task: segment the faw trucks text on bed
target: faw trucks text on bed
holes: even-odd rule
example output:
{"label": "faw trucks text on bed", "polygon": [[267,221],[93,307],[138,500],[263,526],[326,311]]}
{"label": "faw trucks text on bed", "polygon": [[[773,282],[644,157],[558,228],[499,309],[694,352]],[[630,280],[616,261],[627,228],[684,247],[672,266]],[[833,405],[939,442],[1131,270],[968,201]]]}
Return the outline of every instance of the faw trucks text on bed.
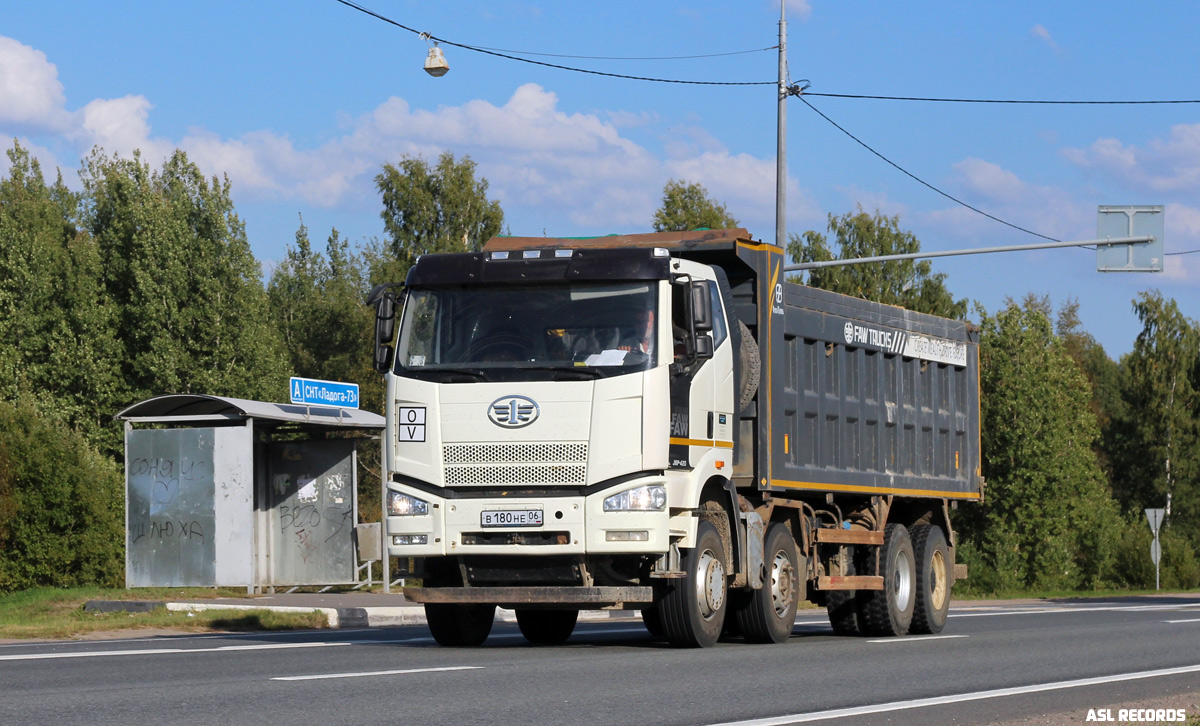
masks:
{"label": "faw trucks text on bed", "polygon": [[424,255],[412,267],[404,283],[376,288],[376,367],[387,376],[385,530],[388,550],[422,586],[404,588],[407,598],[424,604],[433,637],[442,645],[477,645],[487,640],[497,606],[515,609],[521,632],[533,643],[558,643],[570,637],[580,609],[639,609],[648,631],[680,646],[711,646],[725,632],[755,643],[787,640],[800,600],[824,605],[838,634],[940,633],[946,621],[951,587],[966,569],[955,565],[955,536],[949,516],[960,500],[981,501],[977,330],[966,324],[785,282],[783,250],[736,229],[572,239],[496,237],[477,253]]}

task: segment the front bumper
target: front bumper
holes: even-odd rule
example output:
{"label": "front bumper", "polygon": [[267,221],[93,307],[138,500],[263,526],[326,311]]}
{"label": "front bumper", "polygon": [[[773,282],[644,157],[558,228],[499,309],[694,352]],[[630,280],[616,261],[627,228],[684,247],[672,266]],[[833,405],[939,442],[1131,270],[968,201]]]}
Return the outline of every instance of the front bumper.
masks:
{"label": "front bumper", "polygon": [[[389,489],[429,502],[429,514],[417,516],[388,516],[386,520],[387,545],[390,557],[416,557],[493,554],[499,555],[618,554],[664,554],[669,548],[669,511],[604,512],[603,499],[619,492],[651,484],[667,485],[666,476],[656,475],[629,480],[585,496],[498,496],[482,498],[444,498],[399,482],[389,482]],[[483,512],[541,509],[543,525],[537,527],[483,527]],[[426,544],[395,544],[395,537],[425,534]]]}

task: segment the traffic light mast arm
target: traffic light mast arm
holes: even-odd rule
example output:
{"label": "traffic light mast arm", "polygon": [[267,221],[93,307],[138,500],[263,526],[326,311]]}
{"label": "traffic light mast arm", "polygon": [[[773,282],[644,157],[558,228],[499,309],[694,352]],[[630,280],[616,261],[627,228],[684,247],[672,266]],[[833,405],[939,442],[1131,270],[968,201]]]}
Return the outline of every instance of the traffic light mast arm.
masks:
{"label": "traffic light mast arm", "polygon": [[978,248],[973,249],[929,252],[923,252],[845,259],[790,264],[783,268],[787,272],[866,263],[993,253],[1067,247],[1120,245],[1152,242],[1156,239],[1152,235],[1115,238],[1108,238],[1093,240],[1034,243],[1021,245]]}

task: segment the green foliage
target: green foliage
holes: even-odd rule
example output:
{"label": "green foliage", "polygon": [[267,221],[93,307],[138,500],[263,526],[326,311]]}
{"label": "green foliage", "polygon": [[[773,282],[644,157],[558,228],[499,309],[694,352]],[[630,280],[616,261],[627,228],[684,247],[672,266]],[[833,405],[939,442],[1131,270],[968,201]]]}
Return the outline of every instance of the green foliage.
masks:
{"label": "green foliage", "polygon": [[[898,261],[839,266],[809,270],[806,285],[912,310],[962,320],[967,312],[967,299],[955,300],[945,285],[946,276],[942,273],[931,274],[931,263],[927,261],[902,260]],[[860,206],[856,212],[837,216],[829,214],[828,230],[837,242],[837,255],[831,251],[826,236],[814,231],[807,231],[802,236],[790,235],[788,253],[796,262],[817,262],[920,252],[920,242],[913,234],[900,228],[898,215],[890,217],[877,213],[869,215]]]}
{"label": "green foliage", "polygon": [[391,256],[402,265],[391,273],[397,281],[420,254],[478,250],[488,239],[499,233],[503,222],[503,212],[498,202],[487,200],[487,179],[475,177],[475,163],[466,155],[458,162],[449,151],[439,157],[436,167],[432,167],[421,157],[406,156],[396,165],[386,163],[375,181],[384,205],[381,215],[390,243]]}
{"label": "green foliage", "polygon": [[[368,256],[354,252],[335,229],[328,238],[326,255],[312,251],[307,228],[302,223],[285,258],[273,272],[268,288],[271,315],[275,328],[282,333],[292,375],[360,384],[361,408],[383,414],[384,379],[373,369],[374,310],[364,304],[369,288]],[[380,519],[379,454],[377,444],[359,446],[359,512],[366,522]]]}
{"label": "green foliage", "polygon": [[123,542],[123,480],[116,463],[93,450],[83,437],[40,413],[30,402],[0,402],[0,431],[5,432],[0,442],[0,593],[40,586],[65,587],[97,583],[112,586],[122,583],[124,563]]}
{"label": "green foliage", "polygon": [[88,160],[81,175],[86,196],[85,226],[100,248],[106,290],[118,308],[117,338],[123,345],[119,361],[130,401],[166,392],[215,394],[271,400],[286,388],[284,359],[277,334],[268,322],[266,293],[260,281],[261,270],[250,250],[243,225],[234,210],[228,181],[207,180],[182,151],[176,151],[159,172],[152,172],[136,152],[132,159],[111,158],[96,150]]}
{"label": "green foliage", "polygon": [[1144,326],[1130,353],[1122,358],[1120,385],[1123,408],[1114,423],[1110,440],[1114,463],[1114,480],[1118,496],[1130,512],[1139,513],[1144,507],[1164,507],[1170,493],[1173,511],[1168,523],[1191,540],[1193,547],[1200,547],[1200,450],[1200,326],[1182,314],[1174,300],[1166,300],[1157,291],[1141,294],[1133,305]]}
{"label": "green foliage", "polygon": [[700,229],[727,229],[740,227],[739,222],[727,212],[725,205],[710,198],[705,187],[697,183],[687,183],[672,179],[666,183],[663,190],[660,208],[654,213],[653,228],[656,232],[685,231]]}
{"label": "green foliage", "polygon": [[12,165],[8,177],[0,180],[0,399],[13,400],[22,394],[36,399],[40,410],[84,431],[92,441],[113,452],[119,449],[119,431],[109,423],[109,417],[122,400],[122,388],[117,373],[118,345],[114,335],[116,312],[102,284],[100,251],[94,241],[77,227],[79,199],[59,180],[47,187],[39,165],[18,143],[7,152]]}
{"label": "green foliage", "polygon": [[960,510],[960,523],[975,567],[971,578],[991,590],[1093,588],[1110,578],[1121,522],[1092,446],[1098,435],[1096,420],[1088,406],[1091,395],[1087,381],[1050,327],[1048,302],[1028,298],[1022,305],[1011,303],[993,317],[980,310],[982,325],[980,352],[982,407],[983,474],[988,482],[984,504]]}

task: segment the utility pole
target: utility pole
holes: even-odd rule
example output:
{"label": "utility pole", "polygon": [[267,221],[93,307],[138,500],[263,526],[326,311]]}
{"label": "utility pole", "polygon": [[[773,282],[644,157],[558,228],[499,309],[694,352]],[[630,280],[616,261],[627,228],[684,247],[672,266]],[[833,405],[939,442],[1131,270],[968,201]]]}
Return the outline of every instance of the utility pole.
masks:
{"label": "utility pole", "polygon": [[777,100],[777,166],[776,199],[776,245],[786,250],[786,177],[787,173],[786,156],[786,104],[789,93],[786,78],[787,67],[786,58],[786,25],[785,12],[786,0],[781,0],[781,9],[779,27],[779,58]]}

